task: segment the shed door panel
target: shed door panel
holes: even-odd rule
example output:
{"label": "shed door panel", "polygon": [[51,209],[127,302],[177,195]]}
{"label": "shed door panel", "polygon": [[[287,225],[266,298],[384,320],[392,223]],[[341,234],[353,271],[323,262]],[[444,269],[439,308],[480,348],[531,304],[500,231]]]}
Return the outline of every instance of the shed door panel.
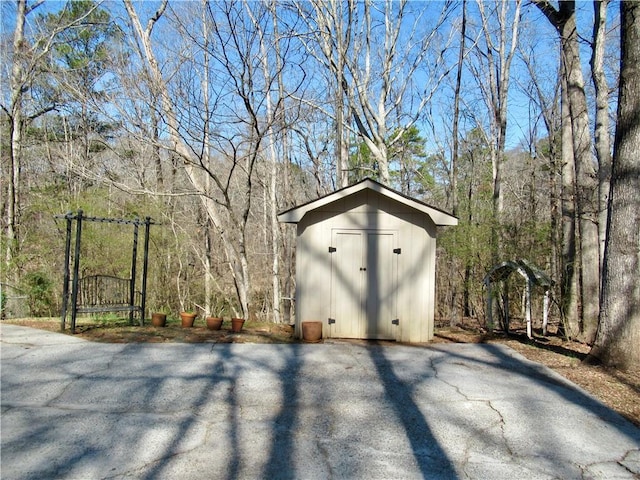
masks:
{"label": "shed door panel", "polygon": [[361,269],[363,261],[363,233],[356,231],[335,232],[333,241],[336,251],[332,256],[331,311],[336,323],[332,325],[331,333],[333,337],[342,338],[362,338],[363,332],[361,327],[362,307],[362,287],[363,277]]}
{"label": "shed door panel", "polygon": [[395,318],[396,308],[396,282],[397,276],[395,266],[395,261],[397,257],[393,252],[395,242],[394,233],[367,232],[366,291],[365,337],[373,339],[395,339],[394,325],[390,322]]}
{"label": "shed door panel", "polygon": [[335,321],[330,331],[332,337],[347,338],[395,339],[395,326],[391,323],[396,314],[397,263],[397,255],[393,253],[396,238],[394,232],[364,231],[333,231],[332,242],[336,249],[332,256],[331,305],[331,316]]}

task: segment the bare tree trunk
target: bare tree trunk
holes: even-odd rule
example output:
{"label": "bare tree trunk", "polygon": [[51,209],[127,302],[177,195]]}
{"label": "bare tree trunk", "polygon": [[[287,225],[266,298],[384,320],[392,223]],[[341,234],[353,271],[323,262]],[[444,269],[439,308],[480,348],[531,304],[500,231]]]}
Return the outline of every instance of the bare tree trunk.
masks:
{"label": "bare tree trunk", "polygon": [[[17,270],[11,268],[13,263],[14,256],[17,255],[18,241],[18,204],[19,204],[23,122],[22,109],[22,100],[24,80],[23,61],[21,57],[25,40],[24,31],[27,9],[26,0],[19,0],[17,3],[16,22],[13,39],[13,59],[10,84],[11,93],[10,108],[10,164],[7,206],[7,240],[5,256],[6,266],[6,271],[12,271],[17,274]],[[12,277],[12,282],[18,279]]]}
{"label": "bare tree trunk", "polygon": [[27,124],[56,107],[52,100],[45,99],[46,103],[38,105],[27,114],[25,105],[27,97],[33,100],[34,96],[27,96],[35,76],[40,74],[45,58],[49,54],[55,38],[62,31],[72,26],[75,20],[68,24],[55,25],[36,38],[25,38],[25,26],[28,15],[45,2],[38,0],[29,5],[26,0],[16,0],[16,10],[15,27],[12,40],[13,46],[9,84],[9,105],[2,105],[2,109],[8,118],[10,138],[9,155],[10,159],[6,209],[7,219],[6,235],[7,239],[5,255],[6,271],[14,274],[11,280],[17,282],[19,278],[19,271],[14,263],[20,244],[20,221],[21,177],[23,158],[23,135]]}
{"label": "bare tree trunk", "polygon": [[332,93],[335,97],[334,108],[334,129],[335,135],[334,144],[336,188],[348,187],[349,181],[348,143],[345,125],[345,100],[346,56],[351,44],[352,38],[351,32],[355,3],[351,0],[344,2],[337,0],[319,0],[312,3],[313,15],[305,12],[304,8],[299,8],[299,12],[303,18],[308,19],[313,16],[313,23],[317,23],[317,43],[323,55],[323,62],[333,77],[334,84]]}
{"label": "bare tree trunk", "polygon": [[[336,89],[335,93],[336,99],[336,168],[336,184],[338,188],[343,188],[349,185],[348,139],[346,134],[344,113],[345,105],[345,99],[342,84],[345,73],[345,64],[347,52],[351,39],[351,2],[347,2],[347,18],[345,26],[343,15],[334,14],[334,17],[337,22],[336,29],[339,36],[336,40],[337,71],[338,75],[335,76],[336,84]],[[334,10],[340,2],[332,2]]]}
{"label": "bare tree trunk", "polygon": [[579,234],[578,241],[580,263],[579,276],[581,313],[580,318],[580,338],[588,343],[593,343],[598,323],[600,271],[598,232],[598,186],[597,175],[592,160],[588,113],[575,19],[575,0],[560,0],[558,10],[546,0],[534,0],[535,5],[541,10],[560,34],[562,50],[562,58],[566,74],[567,95],[572,127],[572,138],[576,176],[576,215]]}
{"label": "bare tree trunk", "polygon": [[[278,161],[276,149],[276,133],[273,127],[274,122],[270,121],[270,126],[268,130],[268,156],[270,165],[269,196],[269,217],[268,221],[270,226],[272,263],[271,268],[273,315],[273,323],[282,323],[281,310],[280,265],[280,236],[279,223],[277,217],[278,209],[277,205]],[[276,65],[278,90],[281,101],[284,95],[283,88],[283,82],[281,76],[282,68],[280,54],[276,11],[274,2],[270,2],[269,7],[272,18],[272,24],[274,35],[274,45]],[[255,28],[259,31],[262,68],[266,84],[272,83],[271,75],[269,69],[267,49],[265,43],[264,35],[258,22],[254,19]],[[271,92],[266,92],[266,111],[268,119],[274,119],[280,112],[274,111],[279,107],[279,102],[274,103]]]}
{"label": "bare tree trunk", "polygon": [[[460,33],[460,41],[454,97],[454,111],[452,137],[453,144],[450,173],[450,184],[452,212],[454,216],[458,215],[458,179],[459,133],[460,97],[462,74],[465,50],[466,20],[466,0],[462,1],[462,17]],[[459,313],[457,294],[457,283],[452,285],[450,312],[451,311],[450,325],[454,326],[458,323]],[[454,250],[456,246],[454,243]]]}
{"label": "bare tree trunk", "polygon": [[640,366],[640,266],[640,158],[638,154],[640,148],[640,2],[620,2],[621,16],[621,67],[618,103],[618,113],[612,170],[607,234],[604,263],[599,327],[591,354],[609,365],[625,368]]}
{"label": "bare tree trunk", "polygon": [[[336,98],[335,106],[336,112],[335,128],[336,144],[335,150],[336,160],[336,184],[337,188],[343,188],[349,185],[348,143],[345,137],[344,120],[344,95],[342,89],[339,84],[335,94]],[[344,69],[344,66],[338,67]]]}
{"label": "bare tree trunk", "polygon": [[[557,123],[550,119],[547,128],[549,132],[554,132],[549,135],[549,169],[548,182],[549,186],[550,228],[550,240],[551,246],[550,269],[552,276],[556,281],[562,277],[561,269],[562,261],[562,214],[562,195],[558,185],[559,168],[558,167],[559,161],[556,142]],[[549,116],[557,117],[557,96],[554,100],[553,113]]]}
{"label": "bare tree trunk", "polygon": [[153,142],[152,147],[155,172],[156,189],[161,191],[164,187],[164,178],[162,166],[162,161],[160,153],[160,136],[158,115],[154,108],[150,109],[151,128],[152,140]]}
{"label": "bare tree trunk", "polygon": [[[202,83],[203,106],[205,119],[203,137],[203,159],[205,164],[209,164],[210,160],[210,131],[209,90],[210,86],[209,65],[209,37],[208,22],[206,16],[209,0],[202,0],[202,24],[204,67]],[[207,215],[203,224],[205,239],[204,266],[204,303],[205,317],[218,314],[212,311],[212,305],[213,287],[214,281],[212,271],[212,248],[211,225]],[[211,178],[208,174],[205,179],[205,196],[211,196]]]}
{"label": "bare tree trunk", "polygon": [[508,11],[512,2],[508,0],[502,0],[496,6],[495,16],[498,22],[497,38],[494,38],[489,16],[485,9],[485,3],[480,0],[478,6],[481,17],[486,49],[483,55],[487,62],[488,79],[479,79],[479,81],[488,81],[488,90],[485,94],[485,101],[490,109],[490,127],[491,137],[488,142],[493,168],[493,214],[495,226],[492,232],[492,245],[493,261],[497,262],[502,250],[500,234],[497,230],[501,227],[503,207],[502,180],[502,171],[506,138],[508,97],[510,78],[510,66],[515,53],[518,41],[521,0],[516,0],[513,18],[508,18]]}
{"label": "bare tree trunk", "polygon": [[[437,22],[432,31],[418,33],[419,23],[414,23],[408,35],[401,36],[402,26],[425,12],[414,11],[407,15],[407,1],[376,3],[370,0],[358,3],[353,0],[346,2],[346,12],[341,8],[338,0],[318,0],[313,3],[313,17],[299,5],[298,12],[312,27],[322,54],[311,51],[327,68],[341,89],[346,100],[346,106],[355,125],[353,129],[368,149],[377,165],[374,172],[382,183],[389,184],[391,179],[389,167],[388,150],[401,140],[404,133],[416,123],[435,93],[435,88],[449,72],[442,67],[443,55],[437,55],[435,65],[428,65],[432,72],[438,72],[430,77],[420,92],[416,91],[416,72],[425,66],[424,62],[433,40],[440,27],[446,20],[451,4],[445,2]],[[420,101],[410,114],[392,115],[399,112],[410,93],[420,97]],[[374,48],[372,39],[377,35],[384,35],[384,46],[380,49]],[[403,124],[391,125],[392,118],[405,118]],[[346,25],[341,24],[343,16],[348,20]],[[378,14],[384,19],[377,23]],[[344,69],[339,63],[344,59]],[[426,9],[432,4],[424,3]],[[348,122],[341,123],[348,128]],[[340,155],[345,155],[343,148]]]}
{"label": "bare tree trunk", "polygon": [[[249,273],[246,246],[245,230],[249,208],[249,198],[247,198],[238,219],[233,213],[230,198],[226,198],[224,207],[231,217],[232,223],[237,226],[237,230],[227,229],[222,220],[221,213],[218,209],[218,205],[213,198],[202,194],[206,189],[206,183],[203,177],[202,169],[197,168],[193,158],[193,151],[180,137],[179,124],[168,88],[163,78],[151,44],[151,32],[156,22],[163,14],[167,5],[167,0],[164,1],[148,23],[146,29],[143,29],[131,0],[124,0],[125,6],[132,24],[137,39],[140,43],[153,86],[159,94],[162,108],[168,128],[168,134],[172,144],[172,148],[185,162],[185,171],[191,183],[196,191],[201,193],[199,197],[208,215],[219,234],[223,244],[244,318],[249,318],[250,314],[249,308],[250,304]],[[250,179],[246,178],[244,184],[246,195],[250,190]],[[255,154],[246,160],[253,165]],[[244,167],[249,176],[251,169]],[[235,230],[237,237],[232,234]]]}
{"label": "bare tree trunk", "polygon": [[607,10],[610,0],[595,0],[593,4],[594,10],[594,28],[592,49],[591,66],[592,75],[596,96],[595,126],[594,137],[596,154],[598,161],[598,189],[599,205],[598,220],[600,253],[600,263],[602,267],[606,235],[607,207],[611,169],[611,149],[609,131],[609,90],[603,66],[605,50]]}
{"label": "bare tree trunk", "polygon": [[580,275],[581,319],[581,338],[588,343],[593,343],[597,327],[600,271],[597,217],[598,206],[597,197],[597,176],[592,159],[586,97],[584,89],[575,22],[567,22],[564,31],[565,41],[563,45],[564,59],[567,64],[567,85],[573,132],[573,146],[576,165],[576,212],[579,228]]}
{"label": "bare tree trunk", "polygon": [[[573,134],[570,117],[566,86],[563,85],[561,99],[561,129],[562,133],[561,152],[562,165],[561,174],[562,181],[561,192],[562,226],[562,266],[561,289],[561,307],[563,319],[561,326],[561,334],[568,338],[576,338],[580,332],[578,305],[579,290],[578,285],[579,259],[576,252],[576,241],[577,237],[575,207],[575,164],[572,139]],[[566,84],[566,77],[563,72],[561,81]]]}
{"label": "bare tree trunk", "polygon": [[460,43],[458,55],[458,59],[454,97],[454,103],[453,126],[452,134],[453,148],[451,162],[451,177],[450,181],[452,214],[456,217],[458,213],[458,196],[457,187],[459,144],[459,127],[460,105],[460,94],[465,51],[466,19],[466,0],[462,1],[462,15],[460,35]]}

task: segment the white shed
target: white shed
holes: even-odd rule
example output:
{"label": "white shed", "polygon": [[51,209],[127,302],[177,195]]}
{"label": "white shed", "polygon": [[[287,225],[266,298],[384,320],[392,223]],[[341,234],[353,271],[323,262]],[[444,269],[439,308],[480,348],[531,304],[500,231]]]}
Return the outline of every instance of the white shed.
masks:
{"label": "white shed", "polygon": [[297,224],[296,275],[296,336],[301,337],[301,322],[306,321],[323,321],[323,338],[387,339],[408,342],[426,342],[433,338],[435,291],[436,226],[457,226],[457,218],[417,200],[413,199],[370,179],[365,180],[279,214],[278,221]]}

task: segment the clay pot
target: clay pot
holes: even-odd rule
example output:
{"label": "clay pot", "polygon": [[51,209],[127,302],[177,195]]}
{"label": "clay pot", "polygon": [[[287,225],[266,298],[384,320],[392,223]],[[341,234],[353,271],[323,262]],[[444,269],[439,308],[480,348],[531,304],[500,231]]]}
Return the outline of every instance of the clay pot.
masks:
{"label": "clay pot", "polygon": [[245,320],[241,318],[232,318],[231,320],[232,328],[232,332],[237,333],[241,331]]}
{"label": "clay pot", "polygon": [[193,327],[194,322],[197,315],[197,313],[185,312],[181,312],[180,315],[183,329],[184,328],[189,328]]}
{"label": "clay pot", "polygon": [[322,337],[322,321],[302,321],[302,331],[303,341],[306,343],[317,343],[321,341]]}
{"label": "clay pot", "polygon": [[153,326],[156,327],[165,327],[166,325],[166,314],[160,313],[153,313],[151,317],[151,321]]}
{"label": "clay pot", "polygon": [[220,330],[223,322],[223,319],[219,317],[207,317],[206,320],[206,325],[209,330]]}

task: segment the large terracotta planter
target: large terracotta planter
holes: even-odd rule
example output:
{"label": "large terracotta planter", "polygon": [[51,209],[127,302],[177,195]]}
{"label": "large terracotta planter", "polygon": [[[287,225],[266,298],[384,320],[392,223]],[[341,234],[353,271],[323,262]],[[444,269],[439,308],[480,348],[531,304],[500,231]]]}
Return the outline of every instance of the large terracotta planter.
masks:
{"label": "large terracotta planter", "polygon": [[165,327],[166,325],[166,314],[160,313],[153,313],[151,317],[151,321],[153,326],[156,327]]}
{"label": "large terracotta planter", "polygon": [[322,337],[322,321],[302,321],[302,329],[303,341],[306,343],[317,343],[321,341]]}
{"label": "large terracotta planter", "polygon": [[184,328],[189,328],[193,327],[194,322],[197,315],[197,313],[185,312],[181,312],[180,315],[183,329]]}
{"label": "large terracotta planter", "polygon": [[239,333],[242,329],[245,320],[241,318],[232,318],[231,320],[232,328],[232,332],[237,333]]}
{"label": "large terracotta planter", "polygon": [[207,317],[206,320],[206,325],[209,330],[220,330],[223,322],[223,319],[219,317]]}

